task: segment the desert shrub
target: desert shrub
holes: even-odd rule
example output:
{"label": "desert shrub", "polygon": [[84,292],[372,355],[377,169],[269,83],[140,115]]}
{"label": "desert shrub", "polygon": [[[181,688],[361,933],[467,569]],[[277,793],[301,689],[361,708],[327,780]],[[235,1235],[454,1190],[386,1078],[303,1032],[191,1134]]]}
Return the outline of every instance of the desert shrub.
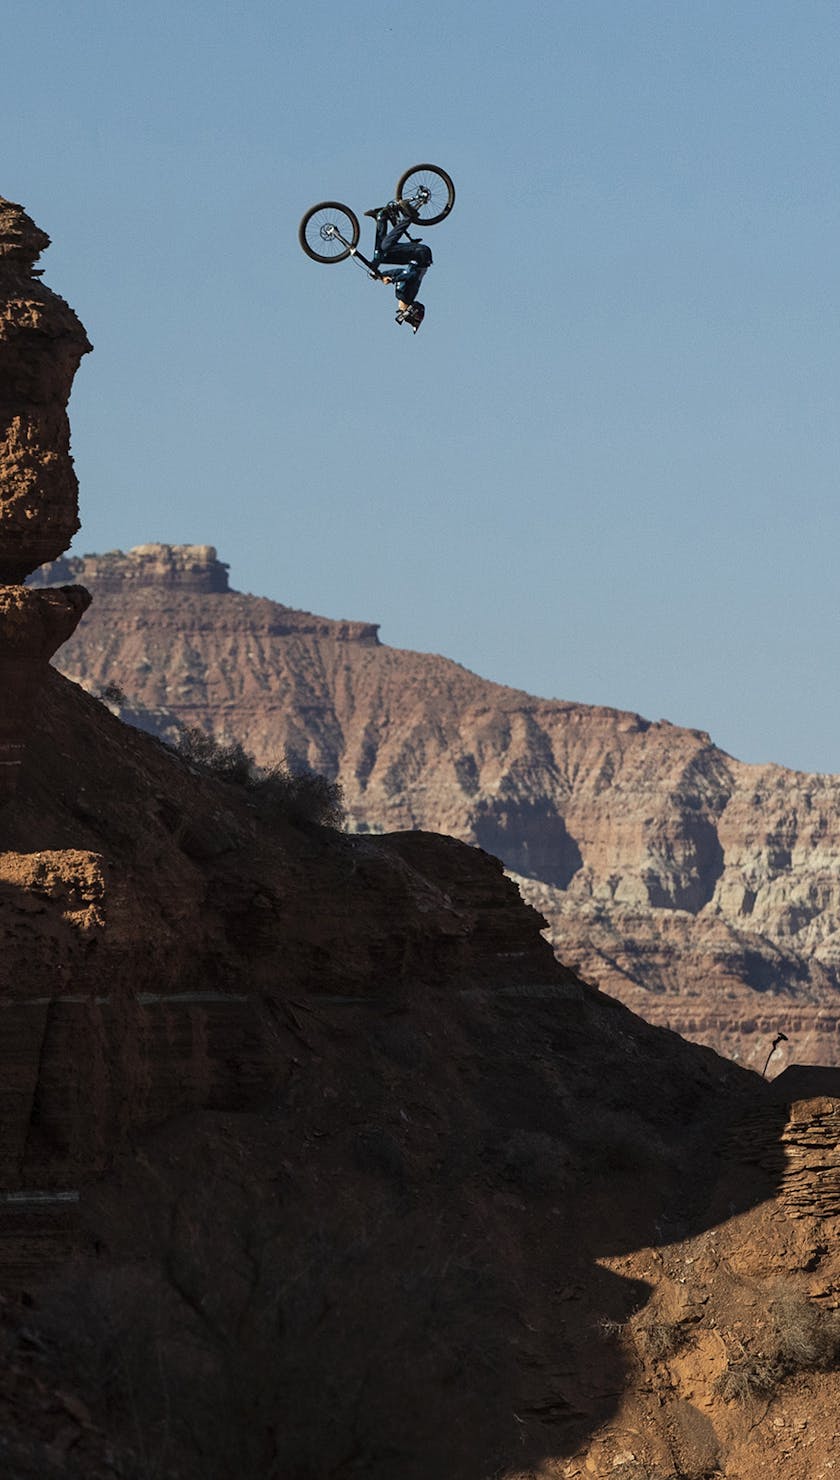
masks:
{"label": "desert shrub", "polygon": [[667,1361],[686,1345],[689,1339],[690,1329],[684,1322],[662,1322],[652,1321],[644,1328],[648,1353],[653,1360]]}
{"label": "desert shrub", "polygon": [[173,748],[182,759],[201,772],[223,782],[239,786],[247,790],[262,818],[268,822],[284,819],[340,829],[345,819],[342,788],[339,783],[309,770],[290,767],[286,762],[262,769],[238,741],[220,741],[195,726],[182,730]]}
{"label": "desert shrub", "polygon": [[795,1290],[780,1286],[770,1303],[771,1333],[766,1342],[770,1351],[731,1363],[715,1384],[715,1391],[727,1401],[745,1401],[754,1397],[770,1396],[789,1376],[801,1371],[834,1369],[840,1366],[840,1311],[822,1309]]}
{"label": "desert shrub", "polygon": [[688,1471],[683,1470],[666,1472],[657,1466],[640,1460],[621,1461],[610,1470],[610,1480],[715,1480],[720,1474],[719,1469],[699,1471],[695,1469]]}
{"label": "desert shrub", "polygon": [[128,702],[127,696],[122,688],[115,682],[108,682],[96,692],[96,697],[106,704],[112,704],[120,706],[126,705]]}
{"label": "desert shrub", "polygon": [[753,1358],[746,1358],[730,1363],[714,1384],[714,1392],[726,1401],[746,1402],[754,1398],[768,1397],[779,1387],[785,1376],[782,1366],[775,1357],[760,1355]]}
{"label": "desert shrub", "polygon": [[179,736],[174,747],[179,756],[197,769],[220,780],[240,785],[250,785],[255,773],[255,763],[239,742],[222,742],[197,727],[185,727]]}
{"label": "desert shrub", "polygon": [[794,1291],[781,1287],[770,1306],[778,1344],[779,1358],[789,1372],[806,1369],[830,1369],[840,1365],[840,1311],[823,1309]]}
{"label": "desert shrub", "polygon": [[342,787],[337,781],[331,781],[320,773],[303,770],[293,770],[282,764],[254,774],[249,784],[260,812],[268,818],[278,816],[339,829],[343,826],[345,819]]}

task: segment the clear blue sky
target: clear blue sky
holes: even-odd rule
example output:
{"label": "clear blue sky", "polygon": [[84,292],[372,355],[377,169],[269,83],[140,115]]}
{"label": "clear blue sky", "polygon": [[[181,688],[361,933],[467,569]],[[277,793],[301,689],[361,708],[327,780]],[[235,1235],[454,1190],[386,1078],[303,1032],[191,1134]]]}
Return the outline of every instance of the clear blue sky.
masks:
{"label": "clear blue sky", "polygon": [[[834,0],[425,0],[423,5],[247,0],[11,0],[5,9],[0,194],[23,202],[55,242],[43,260],[47,282],[74,303],[96,347],[78,374],[70,410],[84,519],[77,552],[155,541],[216,543],[237,587],[332,616],[379,620],[386,643],[447,654],[486,676],[547,696],[614,705],[700,728],[737,757],[840,772],[838,319],[840,196],[840,8]],[[393,298],[351,263],[320,268],[299,251],[296,225],[308,204],[334,197],[361,211],[387,197],[403,169],[422,160],[444,164],[459,188],[454,215],[426,235],[436,257],[423,289],[428,319],[417,338],[393,325]]]}

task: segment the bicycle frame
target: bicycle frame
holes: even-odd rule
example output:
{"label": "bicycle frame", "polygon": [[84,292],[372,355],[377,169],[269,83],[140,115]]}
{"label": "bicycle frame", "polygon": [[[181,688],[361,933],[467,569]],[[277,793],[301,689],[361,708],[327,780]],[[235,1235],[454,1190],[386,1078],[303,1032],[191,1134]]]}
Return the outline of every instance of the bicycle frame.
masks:
{"label": "bicycle frame", "polygon": [[369,276],[382,281],[382,276],[374,265],[358,248],[347,241],[336,227],[329,225],[324,230],[324,234],[330,239],[338,239],[347,250],[350,256],[358,260],[368,271]]}
{"label": "bicycle frame", "polygon": [[[363,254],[358,247],[350,244],[335,225],[329,224],[324,229],[325,235],[330,239],[337,239],[347,250],[350,256],[358,260],[367,270],[370,277],[383,282],[388,275],[381,274],[376,265]],[[408,235],[408,228],[415,223],[407,218],[403,224],[403,232],[410,241],[415,240]],[[423,197],[428,198],[428,192],[422,190],[417,193],[421,203],[424,203]],[[398,202],[392,202],[388,205],[398,206]],[[393,223],[396,227],[400,223],[398,221]]]}
{"label": "bicycle frame", "polygon": [[[444,220],[451,210],[456,195],[451,177],[435,165],[420,164],[404,172],[395,188],[393,197],[386,206],[364,213],[376,220],[375,248],[366,252],[358,247],[363,226],[354,210],[340,201],[327,200],[314,205],[304,214],[298,229],[298,239],[305,253],[316,262],[327,264],[355,257],[371,279],[378,281],[394,281],[398,275],[389,271],[392,250],[403,269],[410,261],[416,240],[412,228],[421,231]],[[422,257],[425,249],[418,248]]]}

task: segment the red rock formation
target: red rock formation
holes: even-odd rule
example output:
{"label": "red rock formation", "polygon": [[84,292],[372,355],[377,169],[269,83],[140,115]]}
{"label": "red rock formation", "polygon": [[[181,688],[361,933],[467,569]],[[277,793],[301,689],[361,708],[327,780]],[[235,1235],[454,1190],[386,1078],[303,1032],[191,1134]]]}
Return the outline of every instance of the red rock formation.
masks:
{"label": "red rock formation", "polygon": [[52,672],[41,695],[39,721],[28,750],[17,795],[0,816],[0,1175],[6,1184],[64,1185],[105,1165],[128,1131],[189,1107],[243,1108],[269,1093],[275,1080],[272,1015],[285,1010],[278,996],[280,961],[283,993],[309,992],[371,997],[387,983],[456,978],[461,986],[569,979],[540,935],[541,918],[524,904],[496,861],[452,841],[414,833],[385,840],[314,834],[282,818],[266,827],[249,792],[204,778],[160,744],[120,723],[101,705]]}
{"label": "red rock formation", "polygon": [[82,356],[92,349],[84,329],[71,307],[42,283],[35,263],[50,241],[18,205],[0,198],[0,581],[19,581],[44,562],[56,558],[66,549],[78,529],[78,490],[69,449],[70,433],[66,410],[73,379]]}
{"label": "red rock formation", "polygon": [[65,409],[78,363],[91,348],[83,327],[70,307],[42,283],[35,264],[49,240],[19,206],[0,197],[0,680],[4,700],[0,716],[0,805],[14,793],[38,690],[53,652],[70,636],[90,598],[78,587],[43,592],[24,589],[20,582],[39,565],[60,555],[79,527],[77,485],[69,450],[69,424]]}
{"label": "red rock formation", "polygon": [[[648,1024],[561,969],[501,867],[479,850],[421,832],[349,837],[262,814],[252,793],[201,774],[56,674],[48,680],[16,797],[0,816],[0,1292],[0,1410],[8,1474],[34,1480],[54,1471],[74,1480],[153,1471],[193,1480],[362,1473],[374,1480],[462,1480],[495,1474],[592,1476],[820,1475],[836,1448],[835,1307],[840,1296],[836,1099],[822,1075],[791,1083],[790,1100],[747,1072]],[[23,1280],[35,1301],[18,1311],[10,1291]]]}
{"label": "red rock formation", "polygon": [[[85,558],[72,568],[98,592],[98,610],[62,653],[64,671],[93,689],[113,680],[140,706],[242,741],[262,763],[275,761],[284,751],[341,781],[356,828],[433,828],[475,843],[502,858],[547,920],[560,958],[646,1016],[760,1067],[776,1030],[789,1032],[788,1055],[831,1063],[840,1055],[840,780],[738,762],[715,747],[707,735],[611,709],[544,700],[487,682],[444,659],[381,646],[372,625],[333,622],[233,591],[199,592],[170,578],[195,559],[176,553]],[[113,594],[112,571],[122,572],[122,595]],[[153,617],[143,579],[154,583]]]}

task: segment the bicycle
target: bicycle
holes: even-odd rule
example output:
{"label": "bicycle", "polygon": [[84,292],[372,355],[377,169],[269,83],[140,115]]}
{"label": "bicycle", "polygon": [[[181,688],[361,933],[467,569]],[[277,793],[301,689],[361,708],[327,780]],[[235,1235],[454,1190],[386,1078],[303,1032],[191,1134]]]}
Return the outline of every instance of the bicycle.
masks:
{"label": "bicycle", "polygon": [[[311,207],[302,218],[298,234],[301,247],[311,259],[324,264],[333,264],[352,257],[367,270],[369,277],[381,281],[386,280],[375,263],[359,251],[360,225],[358,218],[351,208],[339,202],[325,201]],[[410,225],[430,226],[438,224],[448,216],[454,204],[455,190],[451,177],[441,168],[428,164],[421,164],[408,169],[398,180],[394,198],[385,209],[394,228],[401,226],[409,242],[415,241],[407,232]]]}

